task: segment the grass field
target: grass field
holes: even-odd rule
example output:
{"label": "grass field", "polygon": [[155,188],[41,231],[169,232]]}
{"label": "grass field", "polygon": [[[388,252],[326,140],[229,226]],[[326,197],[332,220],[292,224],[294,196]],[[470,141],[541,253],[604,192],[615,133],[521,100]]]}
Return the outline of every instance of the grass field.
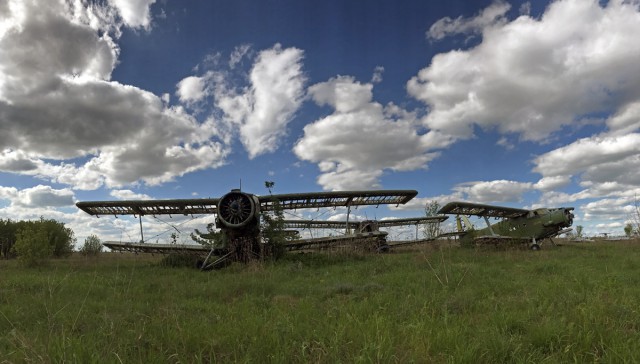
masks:
{"label": "grass field", "polygon": [[187,268],[170,268],[159,265],[159,257],[105,254],[94,260],[78,256],[51,262],[47,268],[35,269],[20,268],[15,261],[0,261],[0,362],[188,362],[322,363],[353,362],[513,363],[602,362],[640,362],[640,242],[588,243],[550,247],[538,252],[522,250],[492,251],[426,246],[383,255],[339,254],[290,255],[276,263],[234,265],[219,271],[203,272]]}

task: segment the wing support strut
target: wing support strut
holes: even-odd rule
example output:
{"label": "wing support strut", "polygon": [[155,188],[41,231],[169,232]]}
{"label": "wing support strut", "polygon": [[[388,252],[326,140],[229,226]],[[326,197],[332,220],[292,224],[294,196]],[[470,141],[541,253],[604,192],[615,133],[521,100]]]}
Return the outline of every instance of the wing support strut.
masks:
{"label": "wing support strut", "polygon": [[492,227],[489,221],[487,216],[483,216],[485,221],[492,236],[495,236],[496,235],[492,228]]}
{"label": "wing support strut", "polygon": [[347,235],[350,234],[350,230],[349,219],[351,210],[351,206],[350,202],[352,202],[351,201],[347,202],[347,209],[346,226],[346,230],[345,234]]}
{"label": "wing support strut", "polygon": [[139,219],[139,223],[141,236],[141,243],[144,243],[145,242],[144,239],[142,223],[141,218],[142,215],[140,214],[138,215]]}

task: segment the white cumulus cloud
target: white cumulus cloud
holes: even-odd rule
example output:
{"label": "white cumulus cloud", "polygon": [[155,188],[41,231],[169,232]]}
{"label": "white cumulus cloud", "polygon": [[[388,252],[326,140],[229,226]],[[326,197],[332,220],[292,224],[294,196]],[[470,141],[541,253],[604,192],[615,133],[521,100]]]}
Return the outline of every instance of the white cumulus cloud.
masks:
{"label": "white cumulus cloud", "polygon": [[189,103],[201,100],[206,96],[205,89],[204,77],[190,76],[185,78],[178,83],[176,93],[179,98],[181,102]]}
{"label": "white cumulus cloud", "polygon": [[0,186],[0,199],[8,200],[12,206],[17,207],[33,209],[52,207],[59,207],[72,206],[75,201],[74,193],[69,189],[55,189],[50,186],[38,185],[37,186],[20,190],[13,187],[4,187]]}
{"label": "white cumulus cloud", "polygon": [[427,167],[427,163],[438,155],[431,150],[447,145],[447,138],[434,137],[433,133],[418,134],[416,115],[391,104],[385,107],[372,100],[372,83],[363,84],[348,76],[338,76],[327,81],[311,86],[308,92],[311,98],[319,105],[329,105],[336,111],[304,127],[304,136],[295,144],[294,151],[300,159],[317,163],[322,173],[318,178],[318,182],[324,189],[331,190],[367,188],[379,187],[379,180],[385,169],[397,171],[407,171]]}
{"label": "white cumulus cloud", "polygon": [[[640,34],[640,3],[633,1],[610,1],[605,4],[596,1],[576,0],[560,0],[551,3],[540,19],[522,15],[511,21],[497,21],[509,6],[502,3],[492,5],[474,19],[441,20],[432,27],[432,38],[438,39],[452,33],[481,29],[482,40],[478,45],[466,50],[456,50],[436,55],[429,66],[423,69],[406,84],[409,93],[429,106],[430,111],[424,120],[425,126],[461,138],[472,137],[474,125],[495,129],[502,133],[514,133],[527,140],[542,140],[563,127],[591,117],[595,113],[615,113],[628,106],[629,100],[639,100],[640,93],[640,45],[635,34]],[[625,121],[610,121],[626,125],[634,122],[625,117]]]}
{"label": "white cumulus cloud", "polygon": [[[148,8],[152,1],[112,2],[99,5],[80,2],[50,1],[11,2],[3,20],[7,24],[0,36],[0,125],[0,136],[0,170],[13,173],[25,174],[70,185],[79,189],[94,189],[104,185],[119,186],[141,181],[151,184],[161,183],[195,170],[215,167],[223,164],[228,151],[227,146],[215,139],[216,129],[201,123],[180,107],[170,107],[157,95],[142,89],[110,80],[120,52],[117,41],[123,26],[148,27]],[[118,22],[113,14],[119,10],[125,20],[124,25]]]}
{"label": "white cumulus cloud", "polygon": [[153,198],[149,196],[149,195],[137,193],[127,189],[123,190],[111,190],[110,195],[120,200],[149,200]]}
{"label": "white cumulus cloud", "polygon": [[487,27],[492,25],[502,20],[505,14],[511,7],[507,2],[497,2],[492,4],[488,7],[481,11],[481,13],[475,17],[466,19],[461,16],[454,19],[447,17],[441,19],[432,25],[427,33],[427,37],[431,39],[438,40],[450,35],[462,33],[475,33],[480,32]]}
{"label": "white cumulus cloud", "polygon": [[492,181],[486,181],[468,182],[456,186],[452,189],[467,200],[479,203],[490,203],[513,202],[522,201],[522,194],[533,189],[532,184],[527,182],[520,182],[505,180],[496,180]]}
{"label": "white cumulus cloud", "polygon": [[[568,145],[554,150],[537,157],[534,161],[536,165],[533,170],[545,176],[556,176],[571,175],[586,171],[596,175],[598,169],[614,165],[619,161],[629,158],[637,158],[640,154],[640,134],[634,133],[623,136],[615,137],[610,137],[596,136],[580,139]],[[613,176],[619,177],[623,171],[619,170]]]}
{"label": "white cumulus cloud", "polygon": [[248,153],[250,158],[266,153],[275,151],[280,144],[280,140],[286,135],[286,126],[292,119],[304,100],[304,85],[307,79],[302,70],[303,51],[297,48],[283,48],[279,43],[273,47],[259,52],[249,74],[249,85],[237,88],[230,84],[224,79],[216,79],[214,98],[215,105],[223,112],[226,120],[238,128],[241,141]]}
{"label": "white cumulus cloud", "polygon": [[150,6],[156,2],[156,0],[108,0],[110,4],[117,8],[123,20],[127,26],[134,28],[143,27],[141,28],[149,29],[151,21]]}

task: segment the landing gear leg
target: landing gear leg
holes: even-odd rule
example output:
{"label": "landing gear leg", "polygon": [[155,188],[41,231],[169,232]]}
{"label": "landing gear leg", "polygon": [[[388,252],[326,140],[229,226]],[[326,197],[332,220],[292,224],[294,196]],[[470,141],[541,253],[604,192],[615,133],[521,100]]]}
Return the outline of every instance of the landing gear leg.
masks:
{"label": "landing gear leg", "polygon": [[540,250],[541,248],[539,244],[537,242],[535,238],[534,238],[530,247],[531,250],[536,251]]}

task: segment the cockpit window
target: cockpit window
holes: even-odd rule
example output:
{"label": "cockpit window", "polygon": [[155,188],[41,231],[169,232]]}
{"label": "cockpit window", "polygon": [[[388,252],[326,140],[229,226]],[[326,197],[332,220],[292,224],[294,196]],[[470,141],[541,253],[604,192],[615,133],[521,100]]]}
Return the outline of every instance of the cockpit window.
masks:
{"label": "cockpit window", "polygon": [[549,213],[548,209],[544,208],[540,208],[533,211],[535,216],[548,214]]}

